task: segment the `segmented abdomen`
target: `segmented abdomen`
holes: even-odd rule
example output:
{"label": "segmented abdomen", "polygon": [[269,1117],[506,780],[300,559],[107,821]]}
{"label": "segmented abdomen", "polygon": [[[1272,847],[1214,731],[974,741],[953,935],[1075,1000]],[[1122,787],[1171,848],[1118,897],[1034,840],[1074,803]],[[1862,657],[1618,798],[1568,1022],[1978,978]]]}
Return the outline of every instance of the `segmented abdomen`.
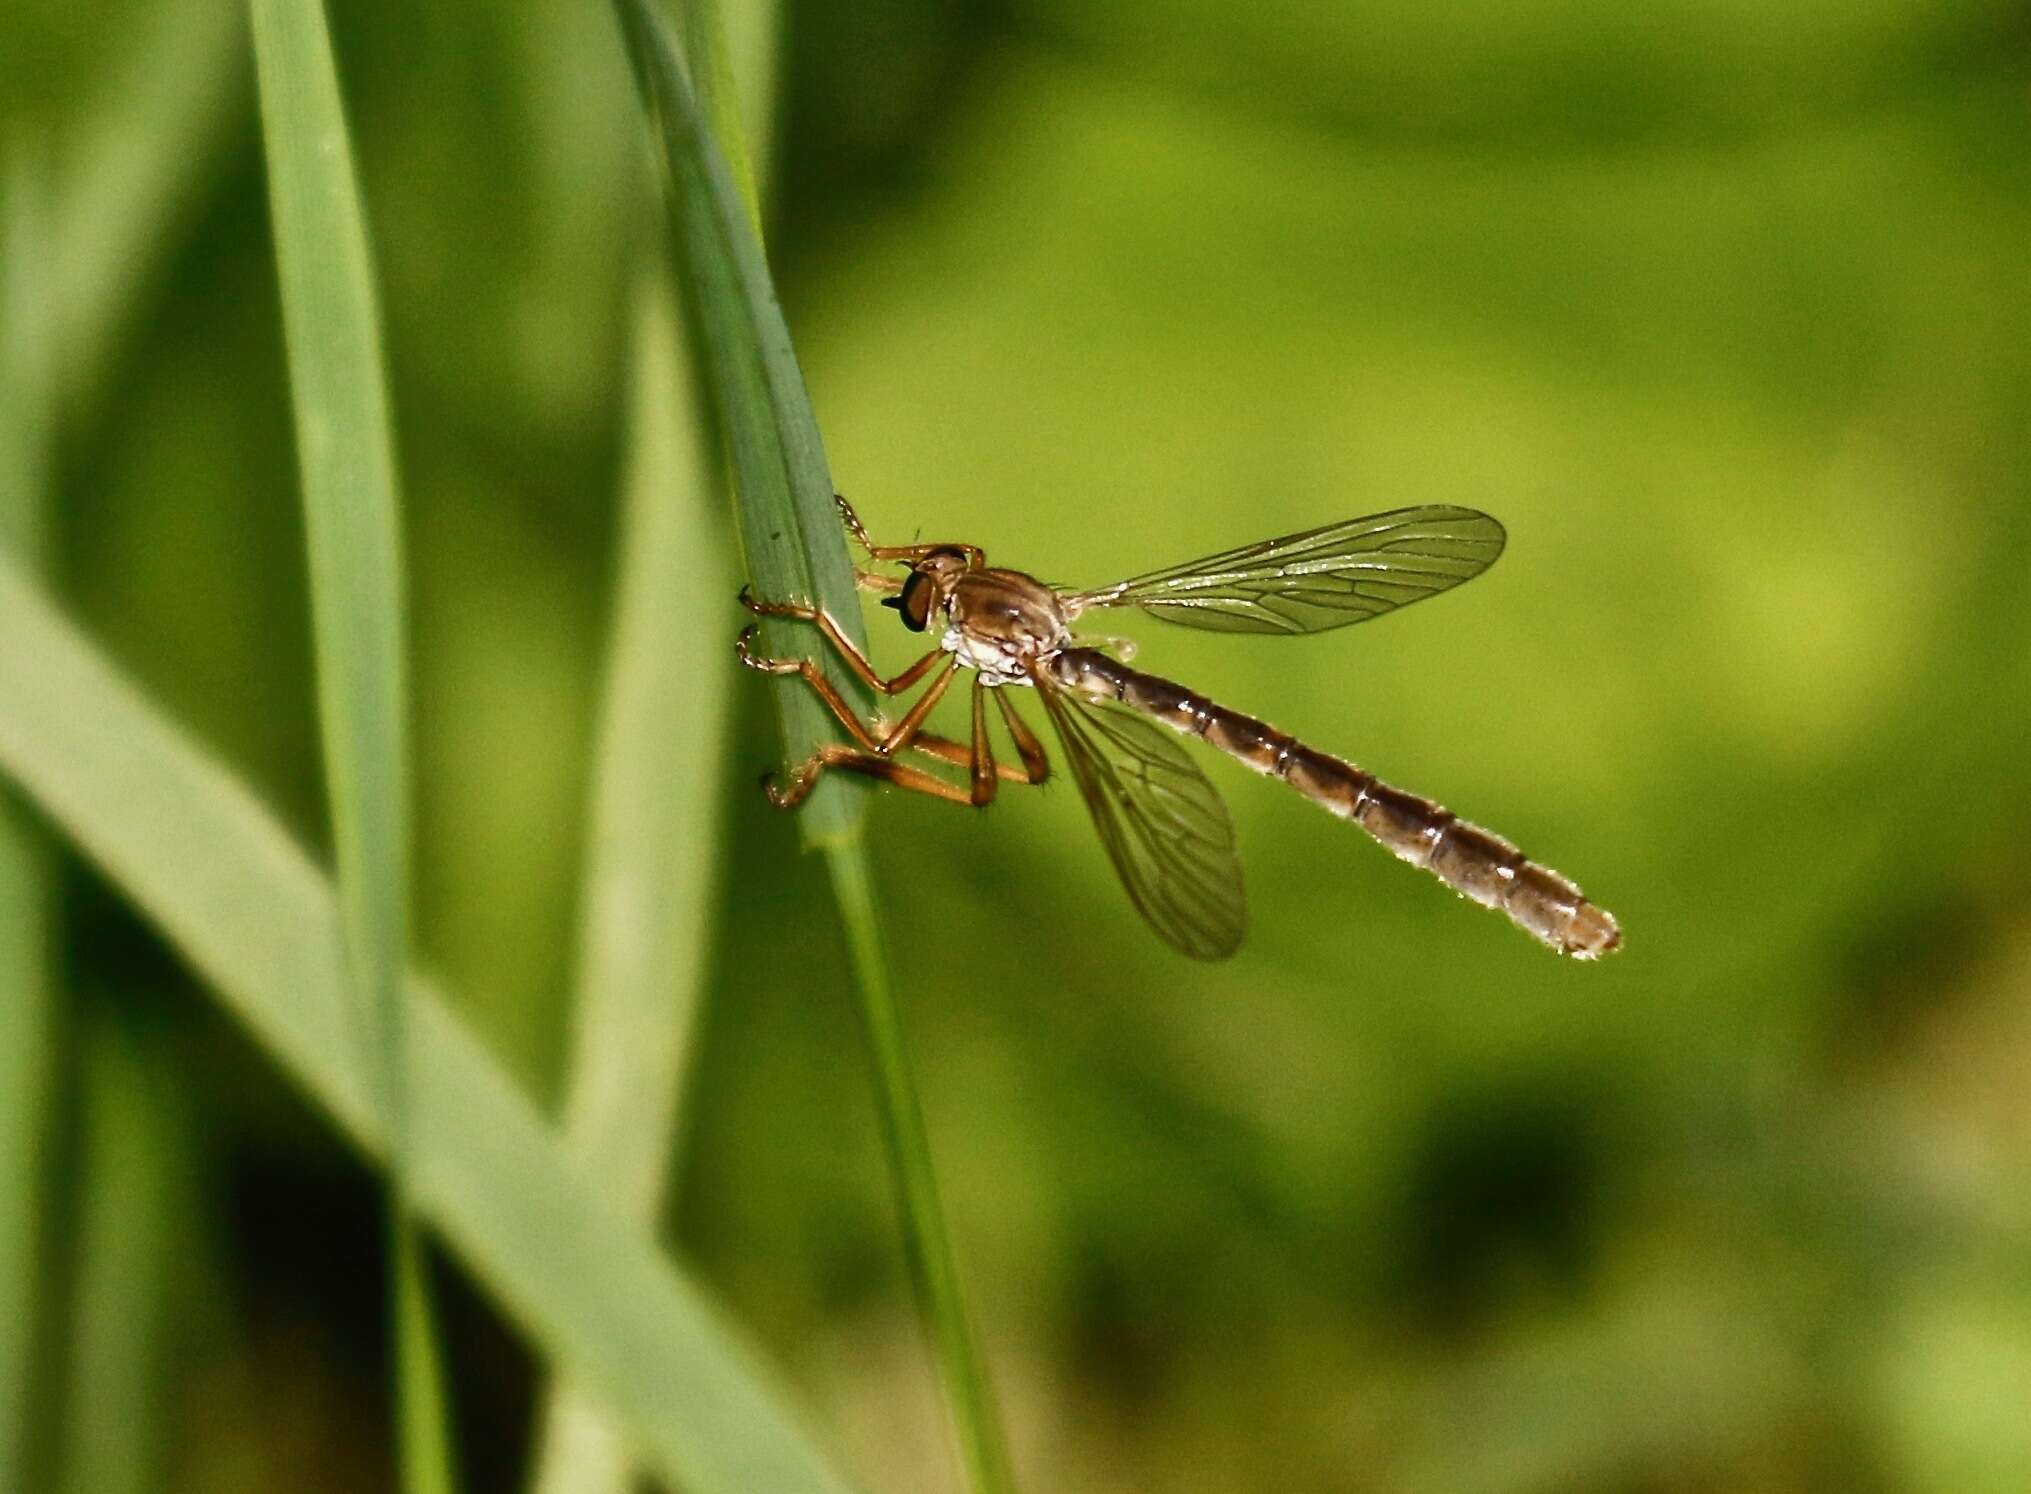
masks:
{"label": "segmented abdomen", "polygon": [[1109,656],[1085,649],[1066,649],[1051,658],[1049,667],[1055,682],[1095,700],[1115,699],[1187,735],[1198,736],[1256,771],[1279,778],[1336,816],[1353,821],[1400,858],[1427,869],[1466,898],[1506,913],[1518,926],[1559,952],[1586,960],[1619,947],[1617,922],[1564,876],[1525,857],[1514,845],[1425,798],[1388,785],[1349,762],[1311,748],[1260,721],[1217,704],[1173,682],[1130,669]]}

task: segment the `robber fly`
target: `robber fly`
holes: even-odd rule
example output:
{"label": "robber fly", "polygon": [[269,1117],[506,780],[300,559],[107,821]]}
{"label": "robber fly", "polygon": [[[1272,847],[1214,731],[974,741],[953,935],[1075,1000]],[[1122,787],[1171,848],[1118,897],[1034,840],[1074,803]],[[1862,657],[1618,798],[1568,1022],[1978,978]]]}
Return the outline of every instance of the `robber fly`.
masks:
{"label": "robber fly", "polygon": [[[1588,960],[1619,947],[1618,923],[1568,879],[1528,859],[1507,841],[1354,766],[1167,680],[1129,668],[1132,647],[1119,640],[1080,640],[1071,626],[1089,611],[1130,607],[1183,626],[1235,633],[1303,634],[1360,622],[1450,589],[1485,570],[1504,548],[1505,530],[1488,514],[1437,504],[1376,514],[1246,546],[1090,591],[1059,589],[1018,570],[987,566],[983,550],[966,544],[873,545],[849,504],[839,498],[841,520],[872,561],[904,566],[901,576],[861,569],[860,585],[883,593],[909,630],[936,633],[939,645],[893,678],[883,679],[821,609],[741,596],[751,612],[812,622],[855,675],[884,697],[929,684],[893,725],[863,722],[813,661],[763,658],[752,652],[753,625],[737,641],[742,662],[765,673],[801,676],[838,719],[852,741],[828,743],[767,792],[778,808],[794,809],[829,769],[845,769],[962,804],[987,805],[1002,781],[1041,784],[1049,773],[1045,748],[1014,709],[1009,686],[1032,687],[1050,717],[1095,826],[1133,904],[1164,940],[1189,957],[1214,960],[1233,954],[1243,936],[1246,904],[1234,833],[1223,800],[1170,733],[1198,738],[1361,827],[1402,859],[1427,869],[1462,895],[1507,914],[1518,926],[1560,953]],[[924,724],[961,667],[974,671],[969,743],[933,735]],[[987,733],[991,697],[1013,742],[1020,765],[997,762]],[[962,784],[900,759],[906,750],[968,770]]]}

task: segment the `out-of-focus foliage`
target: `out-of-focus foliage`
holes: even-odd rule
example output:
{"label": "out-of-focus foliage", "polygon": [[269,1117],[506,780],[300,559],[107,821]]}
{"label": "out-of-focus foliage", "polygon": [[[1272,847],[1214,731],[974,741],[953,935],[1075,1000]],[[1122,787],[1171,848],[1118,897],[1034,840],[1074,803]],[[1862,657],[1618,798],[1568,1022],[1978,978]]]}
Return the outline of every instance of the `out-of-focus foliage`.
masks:
{"label": "out-of-focus foliage", "polygon": [[[836,474],[878,536],[964,539],[1053,579],[1094,583],[1252,538],[1407,502],[1469,502],[1502,518],[1512,543],[1492,573],[1429,607],[1314,640],[1238,640],[1145,625],[1140,660],[1448,803],[1575,877],[1624,921],[1628,950],[1595,969],[1561,963],[1277,788],[1219,763],[1251,875],[1252,934],[1230,965],[1185,965],[1140,928],[1062,782],[974,815],[891,795],[872,806],[876,857],[946,1197],[1028,1489],[2015,1489],[2031,1478],[2031,925],[2015,895],[2031,845],[2031,28],[2014,4],[1336,6],[891,0],[787,13],[772,246]],[[605,8],[556,1],[427,9],[339,0],[330,7],[381,275],[410,532],[421,949],[539,1094],[555,1085],[575,944],[588,740],[611,593],[628,288],[653,214],[625,66]],[[0,13],[0,148],[33,150],[70,265],[103,241],[132,245],[76,337],[104,350],[58,407],[49,501],[63,593],[103,645],[305,833],[322,823],[294,461],[248,68],[236,30],[216,25],[223,88],[172,88],[137,122],[132,79],[209,65],[159,44],[156,5],[15,0]],[[74,872],[64,900],[41,1430],[45,1466],[76,1456],[79,1366],[105,1366],[155,1488],[370,1487],[387,1476],[374,1190],[330,1137],[102,886]],[[724,902],[673,1215],[679,1243],[804,1388],[848,1465],[872,1488],[947,1489],[952,1466],[903,1274],[823,879],[751,785],[777,748],[755,691],[726,776],[673,760],[670,794],[724,797]],[[453,1286],[451,1367],[472,1486],[510,1487],[524,1463],[533,1365]],[[76,211],[116,121],[171,191],[131,239]],[[149,1176],[121,1251],[69,1251],[116,1226],[93,1189]],[[877,653],[899,668],[912,641],[872,613]]]}

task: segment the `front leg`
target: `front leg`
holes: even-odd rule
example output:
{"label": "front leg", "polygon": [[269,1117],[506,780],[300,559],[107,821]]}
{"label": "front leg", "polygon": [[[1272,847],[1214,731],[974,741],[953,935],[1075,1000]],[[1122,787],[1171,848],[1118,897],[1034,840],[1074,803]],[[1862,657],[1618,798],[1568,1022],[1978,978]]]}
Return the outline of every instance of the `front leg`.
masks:
{"label": "front leg", "polygon": [[827,743],[796,769],[782,787],[765,779],[764,789],[772,805],[786,811],[798,808],[828,768],[841,768],[884,781],[901,788],[962,804],[970,803],[968,791],[922,770],[888,757],[858,750],[840,743]]}
{"label": "front leg", "polygon": [[906,743],[920,730],[924,718],[948,687],[956,662],[939,650],[932,651],[892,681],[870,680],[880,692],[891,696],[907,688],[943,658],[951,662],[895,727],[878,740],[869,724],[863,721],[814,661],[807,659],[782,659],[759,656],[750,650],[755,628],[752,624],[737,637],[737,655],[743,664],[762,673],[784,676],[799,675],[856,741],[867,751],[887,755]]}
{"label": "front leg", "polygon": [[[989,741],[984,697],[987,688],[976,679],[973,694],[971,743],[961,743],[920,731],[921,723],[948,685],[955,670],[947,668],[886,739],[859,749],[836,743],[824,744],[780,785],[765,779],[764,788],[775,807],[790,810],[801,804],[826,770],[839,768],[874,777],[900,787],[977,808],[993,802],[1000,780],[1026,784],[1042,783],[1045,770],[1041,760],[1031,764],[1029,749],[1018,743],[1026,764],[1021,767],[996,763]],[[963,787],[894,760],[892,754],[906,746],[969,770],[969,782]]]}
{"label": "front leg", "polygon": [[900,546],[877,546],[873,544],[856,513],[843,495],[835,494],[835,503],[843,523],[849,533],[873,560],[914,562],[936,549],[957,550],[967,557],[969,569],[978,569],[984,565],[984,553],[979,547],[955,543]]}
{"label": "front leg", "polygon": [[799,671],[860,745],[824,743],[779,786],[766,777],[763,784],[771,802],[781,809],[794,809],[807,797],[824,771],[835,766],[875,776],[905,788],[966,802],[966,793],[926,772],[894,761],[894,753],[917,743],[925,720],[946,691],[956,671],[956,662],[948,663],[894,727],[877,741],[815,667],[806,660]]}
{"label": "front leg", "polygon": [[[892,679],[885,680],[876,673],[871,661],[846,637],[830,616],[819,608],[796,604],[758,601],[745,586],[739,594],[740,604],[757,615],[811,622],[857,678],[880,694],[893,696],[917,684],[942,655],[944,651],[935,648]],[[784,660],[763,660],[752,657],[747,644],[754,630],[750,628],[742,634],[738,646],[743,662],[764,672],[790,673],[799,671],[796,662]]]}

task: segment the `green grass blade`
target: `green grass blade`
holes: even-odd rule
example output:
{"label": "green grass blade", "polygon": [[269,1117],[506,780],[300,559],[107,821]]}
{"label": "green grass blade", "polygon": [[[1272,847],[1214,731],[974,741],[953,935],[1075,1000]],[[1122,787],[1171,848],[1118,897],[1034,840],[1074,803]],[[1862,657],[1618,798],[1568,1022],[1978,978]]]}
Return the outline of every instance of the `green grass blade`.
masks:
{"label": "green grass blade", "polygon": [[[691,0],[688,34],[697,39],[691,67],[665,20],[647,0],[616,0],[637,78],[661,137],[670,185],[673,224],[708,374],[734,459],[737,514],[756,593],[774,599],[813,599],[864,652],[858,597],[817,425],[747,203],[715,141],[713,119],[737,129],[737,109],[721,87],[724,70],[711,62],[720,49],[707,0]],[[1003,1434],[963,1301],[881,946],[871,883],[859,835],[860,799],[842,809],[818,796],[838,786],[832,774],[801,810],[806,843],[825,849],[850,944],[913,1284],[935,1340],[946,1396],[972,1486],[985,1494],[1013,1487]],[[795,679],[777,682],[789,763],[801,762],[816,744],[836,737],[807,688]],[[764,630],[765,645],[775,653],[810,652],[810,630]],[[865,691],[844,691],[866,717]],[[844,671],[820,650],[827,671],[837,682]],[[820,735],[797,735],[815,715]]]}
{"label": "green grass blade", "polygon": [[747,128],[743,119],[731,52],[715,0],[685,0],[681,10],[685,51],[694,72],[694,87],[711,123],[713,139],[723,155],[735,187],[748,210],[750,224],[758,243],[763,237],[760,189],[747,145]]}
{"label": "green grass blade", "polygon": [[240,118],[245,13],[237,0],[167,0],[132,10],[106,34],[120,45],[120,59],[82,116],[85,126],[51,210],[53,243],[47,288],[55,329],[54,384],[68,411],[94,386],[132,302],[229,156],[225,146]]}
{"label": "green grass blade", "polygon": [[866,859],[857,846],[827,851],[828,866],[846,931],[873,1057],[885,1143],[900,1195],[906,1250],[916,1291],[929,1319],[972,1488],[981,1492],[1013,1489],[1014,1483],[991,1392],[963,1298],[936,1184],[924,1121],[914,1087],[883,948]]}
{"label": "green grass blade", "polygon": [[[846,1488],[793,1418],[754,1352],[737,1340],[698,1288],[657,1251],[637,1221],[626,1218],[433,988],[412,974],[408,982],[412,1053],[412,1188],[418,1208],[472,1273],[557,1364],[623,1417],[632,1443],[659,1474],[693,1494],[814,1494]],[[292,1078],[368,1155],[381,1155],[382,1135],[344,1007],[339,909],[329,882],[241,785],[147,704],[45,600],[15,562],[0,556],[0,767],[159,929]]]}
{"label": "green grass blade", "polygon": [[414,1494],[448,1494],[455,1486],[442,1377],[428,1303],[423,1243],[412,1227],[407,1198],[408,1113],[403,978],[407,958],[408,820],[402,585],[394,459],[368,239],[321,0],[252,0],[254,47],[307,531],[318,698],[349,982],[390,1151],[390,1251],[400,1458],[404,1487]]}
{"label": "green grass blade", "polygon": [[[644,1233],[653,1235],[674,1150],[682,1079],[706,973],[716,881],[712,861],[720,841],[722,761],[727,742],[734,661],[722,642],[732,558],[715,503],[719,481],[679,352],[679,329],[666,275],[646,275],[636,303],[631,466],[625,482],[619,587],[595,762],[572,1064],[566,1088],[564,1135]],[[533,1487],[547,1494],[624,1494],[630,1486],[628,1450],[604,1408],[573,1386],[559,1386],[549,1407]]]}
{"label": "green grass blade", "polygon": [[83,1024],[78,1040],[82,1121],[78,1153],[77,1220],[66,1250],[73,1279],[59,1486],[66,1494],[145,1494],[165,1487],[170,1378],[168,1349],[179,1302],[176,1264],[183,1250],[187,1173],[179,1115],[143,1045],[104,1014]]}
{"label": "green grass blade", "polygon": [[[448,1494],[457,1487],[455,1451],[451,1444],[451,1421],[423,1235],[417,1226],[405,1188],[401,1211],[390,1213],[388,1254],[394,1278],[393,1303],[399,1427],[397,1447],[402,1469],[402,1487],[417,1494]],[[391,1191],[397,1186],[391,1173]]]}
{"label": "green grass blade", "polygon": [[[811,601],[827,610],[851,639],[864,644],[858,599],[823,447],[748,206],[704,121],[678,44],[665,17],[646,0],[616,0],[616,8],[671,183],[670,211],[689,301],[735,474],[737,524],[748,574],[760,596]],[[865,791],[834,776],[821,784],[799,815],[807,846],[842,844],[859,824]],[[798,680],[774,684],[787,764],[798,763],[836,734],[826,711]],[[803,630],[769,621],[762,630],[765,648],[789,653],[804,646]],[[826,669],[848,700],[867,711],[867,690],[845,670],[828,659]]]}
{"label": "green grass blade", "polygon": [[[613,1183],[618,1197],[653,1229],[680,1136],[675,1125],[708,952],[706,917],[714,884],[708,859],[719,838],[719,771],[730,711],[731,660],[698,643],[721,634],[727,614],[723,591],[704,579],[732,575],[731,547],[712,513],[723,479],[680,346],[666,270],[644,277],[636,303],[631,472],[626,483],[616,621],[596,757],[573,1071],[567,1089],[566,1134]],[[603,1406],[576,1386],[559,1384],[547,1407],[530,1487],[537,1494],[628,1494],[636,1482],[626,1442]],[[742,60],[759,65],[773,8],[756,4],[743,11],[751,30]],[[731,100],[734,64],[723,45],[713,56],[718,97]],[[731,162],[745,196],[755,202],[753,175],[744,154]]]}
{"label": "green grass blade", "polygon": [[[41,1302],[41,1229],[48,1182],[43,1160],[49,1130],[55,990],[52,978],[54,887],[44,838],[12,793],[0,788],[0,1489],[32,1487],[31,1404],[42,1378],[34,1371]],[[53,435],[50,370],[53,360],[45,282],[49,259],[41,177],[23,155],[7,159],[0,185],[0,551],[37,566],[46,550],[48,455]]]}

